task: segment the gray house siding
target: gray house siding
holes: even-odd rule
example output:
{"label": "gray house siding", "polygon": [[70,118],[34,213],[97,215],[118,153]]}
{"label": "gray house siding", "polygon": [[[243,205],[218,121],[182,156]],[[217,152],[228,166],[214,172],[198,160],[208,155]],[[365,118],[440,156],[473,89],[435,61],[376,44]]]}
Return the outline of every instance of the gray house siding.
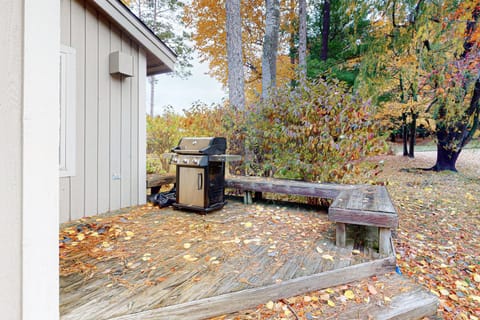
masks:
{"label": "gray house siding", "polygon": [[[60,221],[63,222],[126,207],[145,203],[145,122],[145,110],[146,52],[123,31],[87,2],[83,0],[61,0],[61,44],[74,48],[76,52],[76,172],[74,176],[60,178]],[[109,54],[115,51],[120,51],[133,57],[134,77],[111,76],[109,72]]]}

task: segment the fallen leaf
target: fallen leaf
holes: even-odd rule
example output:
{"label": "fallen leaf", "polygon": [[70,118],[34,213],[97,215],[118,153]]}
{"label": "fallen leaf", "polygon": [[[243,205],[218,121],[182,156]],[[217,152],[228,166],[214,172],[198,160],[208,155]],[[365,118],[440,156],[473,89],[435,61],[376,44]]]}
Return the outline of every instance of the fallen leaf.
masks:
{"label": "fallen leaf", "polygon": [[331,300],[330,299],[330,295],[327,293],[320,295],[320,300],[325,301]]}
{"label": "fallen leaf", "polygon": [[475,282],[480,282],[480,275],[476,273],[474,275],[473,273],[473,278]]}
{"label": "fallen leaf", "polygon": [[191,244],[189,243],[184,243],[183,246],[185,249],[189,249],[191,246]]}
{"label": "fallen leaf", "polygon": [[450,294],[449,297],[451,300],[458,302],[458,296],[454,294]]}
{"label": "fallen leaf", "polygon": [[368,291],[371,293],[369,294],[376,295],[377,293],[377,291],[374,286],[369,284],[368,287]]}
{"label": "fallen leaf", "polygon": [[317,252],[321,254],[323,253],[323,250],[319,247],[317,245],[316,250]]}
{"label": "fallen leaf", "polygon": [[355,296],[352,290],[349,290],[345,291],[344,295],[347,299],[352,300],[353,300]]}
{"label": "fallen leaf", "polygon": [[327,303],[330,307],[335,307],[335,303],[331,300],[328,300]]}
{"label": "fallen leaf", "polygon": [[440,294],[444,296],[448,296],[450,294],[449,291],[443,288],[439,288],[439,290]]}
{"label": "fallen leaf", "polygon": [[325,254],[321,256],[323,257],[321,258],[332,261],[333,263],[334,261],[334,260],[332,256],[328,254]]}
{"label": "fallen leaf", "polygon": [[77,235],[77,239],[80,241],[84,240],[85,239],[85,235],[82,233],[78,233]]}
{"label": "fallen leaf", "polygon": [[272,301],[268,301],[265,306],[266,306],[267,309],[272,310],[274,306],[274,302]]}
{"label": "fallen leaf", "polygon": [[254,225],[250,222],[246,222],[244,226],[246,227],[244,228],[250,228]]}
{"label": "fallen leaf", "polygon": [[191,262],[193,262],[199,259],[195,257],[191,257],[193,256],[186,254],[188,255],[184,255],[183,258],[188,261]]}

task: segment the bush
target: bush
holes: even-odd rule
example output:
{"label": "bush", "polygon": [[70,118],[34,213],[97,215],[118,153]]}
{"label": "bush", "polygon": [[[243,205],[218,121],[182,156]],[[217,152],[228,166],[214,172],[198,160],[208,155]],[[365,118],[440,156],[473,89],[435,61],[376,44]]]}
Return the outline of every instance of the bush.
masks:
{"label": "bush", "polygon": [[385,152],[387,148],[384,137],[377,136],[377,128],[372,115],[370,103],[363,101],[337,82],[327,82],[319,80],[301,89],[292,90],[288,87],[280,89],[269,99],[249,108],[245,122],[246,146],[252,152],[251,159],[247,165],[255,174],[310,181],[334,182],[359,182],[359,175],[369,179],[372,167],[361,165],[358,160],[368,156]]}

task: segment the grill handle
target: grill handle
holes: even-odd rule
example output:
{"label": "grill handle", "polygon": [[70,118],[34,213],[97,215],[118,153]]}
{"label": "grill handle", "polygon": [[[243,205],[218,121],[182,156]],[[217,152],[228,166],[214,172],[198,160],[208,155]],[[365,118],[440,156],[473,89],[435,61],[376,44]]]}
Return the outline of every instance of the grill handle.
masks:
{"label": "grill handle", "polygon": [[197,178],[197,184],[198,190],[202,190],[203,188],[203,175],[202,173],[198,173]]}

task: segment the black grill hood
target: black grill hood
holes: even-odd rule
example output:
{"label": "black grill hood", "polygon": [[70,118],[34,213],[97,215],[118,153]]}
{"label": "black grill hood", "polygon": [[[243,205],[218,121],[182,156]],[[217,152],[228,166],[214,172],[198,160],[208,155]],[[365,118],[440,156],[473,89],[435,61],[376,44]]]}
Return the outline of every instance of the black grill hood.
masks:
{"label": "black grill hood", "polygon": [[203,155],[218,155],[225,154],[226,150],[226,138],[222,137],[183,137],[180,141],[176,147],[171,150],[178,154]]}

